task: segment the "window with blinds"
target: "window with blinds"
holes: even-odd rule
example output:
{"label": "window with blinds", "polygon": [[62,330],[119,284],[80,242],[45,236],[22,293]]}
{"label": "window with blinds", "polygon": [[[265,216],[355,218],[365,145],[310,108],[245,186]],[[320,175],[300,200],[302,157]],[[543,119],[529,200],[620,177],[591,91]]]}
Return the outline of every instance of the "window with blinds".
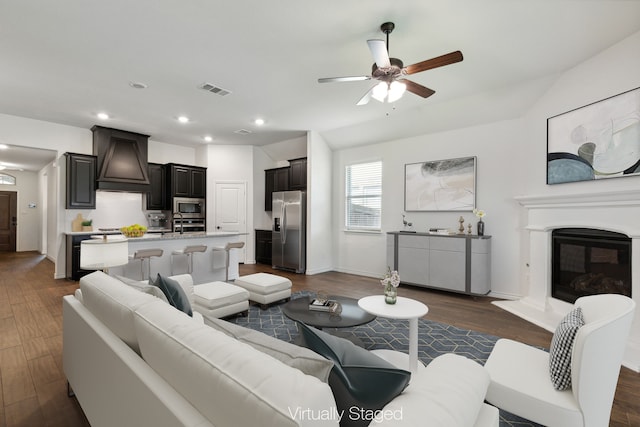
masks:
{"label": "window with blinds", "polygon": [[346,167],[346,230],[373,231],[379,231],[381,227],[382,172],[382,161],[368,163],[354,164]]}

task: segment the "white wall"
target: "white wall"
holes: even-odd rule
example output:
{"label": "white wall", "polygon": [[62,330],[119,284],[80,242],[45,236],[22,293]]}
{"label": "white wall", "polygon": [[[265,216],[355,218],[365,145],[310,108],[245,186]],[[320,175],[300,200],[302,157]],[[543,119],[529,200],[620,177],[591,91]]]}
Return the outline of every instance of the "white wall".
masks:
{"label": "white wall", "polygon": [[[57,150],[58,156],[57,166],[64,163],[64,159],[60,157],[66,151],[90,154],[92,149],[91,144],[91,130],[19,117],[0,114],[0,140],[11,145]],[[55,278],[64,277],[64,237],[62,233],[64,229],[64,177],[61,173],[60,167],[50,169],[52,173],[48,178],[52,192],[55,198],[49,200],[53,203],[48,204],[48,213],[54,217],[56,222],[55,226],[47,228],[47,239],[48,245],[47,256],[56,263]]]}
{"label": "white wall", "polygon": [[[478,160],[477,183],[477,207],[487,211],[485,234],[492,236],[492,293],[497,296],[508,297],[521,296],[523,287],[527,279],[528,245],[528,233],[523,228],[523,209],[514,201],[514,196],[540,194],[571,194],[635,188],[640,184],[640,177],[629,177],[594,182],[574,183],[550,186],[546,185],[546,118],[640,86],[640,33],[636,33],[580,65],[562,74],[528,111],[522,119],[511,120],[339,151],[334,153],[334,190],[333,202],[335,267],[340,271],[373,276],[380,276],[386,267],[384,234],[344,233],[344,168],[347,164],[383,159],[383,199],[382,224],[383,232],[400,229],[403,203],[403,165],[408,163],[476,155]],[[416,229],[422,231],[432,227],[457,227],[458,213],[422,213],[408,212],[406,218],[414,223]],[[477,222],[472,214],[468,212],[462,215],[467,221]]]}
{"label": "white wall", "polygon": [[209,231],[215,231],[215,219],[216,199],[215,188],[216,182],[228,182],[232,181],[245,182],[247,186],[246,201],[247,215],[246,222],[245,251],[247,263],[255,263],[254,210],[254,167],[253,154],[254,150],[252,146],[210,145],[207,148],[207,220],[207,227]]}
{"label": "white wall", "polygon": [[[17,192],[17,206],[16,251],[38,251],[41,249],[40,240],[40,232],[41,210],[40,199],[38,190],[39,186],[39,178],[38,173],[34,172],[18,171],[3,171],[3,173],[16,177],[16,185],[6,185],[0,184],[0,191]],[[34,203],[37,207],[33,208],[28,207],[30,203]]]}
{"label": "white wall", "polygon": [[322,137],[317,132],[308,132],[307,185],[307,251],[306,274],[315,274],[333,270],[332,243],[333,233],[332,208],[332,181],[327,178],[331,176],[332,168],[332,152]]}
{"label": "white wall", "polygon": [[[400,230],[402,226],[402,213],[406,214],[408,221],[413,223],[416,231],[426,231],[433,227],[458,229],[458,217],[463,216],[466,224],[472,222],[474,231],[477,220],[471,212],[404,212],[404,165],[410,163],[473,156],[477,156],[476,201],[477,207],[487,212],[485,234],[492,236],[493,289],[497,292],[507,294],[511,292],[512,277],[517,274],[518,254],[511,249],[519,245],[514,231],[517,225],[517,208],[512,200],[513,196],[521,191],[514,176],[518,174],[522,165],[513,155],[519,152],[514,146],[520,138],[521,120],[511,120],[479,126],[345,150],[334,153],[334,246],[336,268],[340,271],[370,276],[381,276],[387,268],[386,251],[386,232]],[[376,160],[383,160],[383,178],[382,233],[360,233],[344,231],[345,215],[344,169],[347,165]],[[505,150],[507,146],[515,149]]]}
{"label": "white wall", "polygon": [[261,148],[265,153],[268,156],[277,163],[270,167],[288,166],[287,160],[305,157],[307,157],[307,136],[287,140],[263,146]]}
{"label": "white wall", "polygon": [[164,164],[169,163],[173,163],[206,167],[206,164],[196,163],[200,160],[204,160],[206,163],[206,156],[200,156],[196,155],[196,148],[175,145],[162,142],[154,141],[150,139],[148,143],[148,161],[152,163]]}
{"label": "white wall", "polygon": [[[526,137],[526,144],[522,145],[522,156],[536,160],[527,164],[526,175],[528,179],[524,180],[522,195],[534,195],[538,196],[584,194],[637,189],[640,185],[640,177],[637,176],[553,185],[546,185],[546,122],[548,118],[632,89],[640,87],[640,31],[607,49],[576,67],[565,72],[548,91],[543,94],[535,105],[530,109],[525,117],[525,129],[523,133]],[[520,233],[521,239],[520,280],[522,290],[527,288],[529,279],[529,233],[523,227],[526,222],[526,213],[522,207]]]}

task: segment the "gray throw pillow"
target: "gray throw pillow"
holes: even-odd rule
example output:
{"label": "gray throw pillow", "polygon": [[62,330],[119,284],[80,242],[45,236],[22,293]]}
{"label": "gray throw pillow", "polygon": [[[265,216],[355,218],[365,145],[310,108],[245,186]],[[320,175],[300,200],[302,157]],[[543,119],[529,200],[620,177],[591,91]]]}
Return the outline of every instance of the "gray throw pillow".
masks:
{"label": "gray throw pillow", "polygon": [[167,277],[164,277],[159,274],[154,282],[151,278],[149,281],[150,285],[157,286],[165,295],[169,304],[182,311],[190,316],[193,316],[191,305],[188,298],[181,285],[177,281]]}
{"label": "gray throw pillow", "polygon": [[313,376],[326,383],[333,365],[333,362],[306,348],[298,346],[270,336],[258,331],[244,327],[219,319],[207,319],[208,326],[218,330],[238,340],[251,346],[256,349],[277,359],[284,363],[305,373],[305,374]]}
{"label": "gray throw pillow", "polygon": [[574,340],[579,328],[585,324],[581,308],[577,306],[563,318],[556,329],[553,336],[550,348],[549,366],[550,372],[550,378],[555,389],[561,391],[571,388],[571,359]]}

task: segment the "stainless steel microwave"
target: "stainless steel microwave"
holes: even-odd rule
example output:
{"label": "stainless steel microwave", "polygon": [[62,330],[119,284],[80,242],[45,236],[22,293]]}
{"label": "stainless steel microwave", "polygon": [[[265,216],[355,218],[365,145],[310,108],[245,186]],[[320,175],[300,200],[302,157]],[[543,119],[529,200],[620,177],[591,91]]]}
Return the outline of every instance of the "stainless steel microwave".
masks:
{"label": "stainless steel microwave", "polygon": [[205,199],[193,198],[188,198],[174,197],[173,202],[173,211],[174,213],[178,212],[182,214],[184,218],[205,218],[205,207],[206,203]]}

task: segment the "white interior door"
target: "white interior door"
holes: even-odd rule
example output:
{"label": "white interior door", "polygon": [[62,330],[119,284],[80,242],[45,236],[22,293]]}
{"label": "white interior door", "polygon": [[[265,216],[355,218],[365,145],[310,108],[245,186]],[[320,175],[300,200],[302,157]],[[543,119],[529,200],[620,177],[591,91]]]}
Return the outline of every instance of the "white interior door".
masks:
{"label": "white interior door", "polygon": [[246,258],[246,238],[247,226],[246,220],[247,216],[246,207],[246,182],[217,182],[215,186],[215,197],[216,201],[215,210],[215,231],[230,231],[240,233],[239,240],[245,242],[245,247],[237,252],[239,262],[245,262]]}

